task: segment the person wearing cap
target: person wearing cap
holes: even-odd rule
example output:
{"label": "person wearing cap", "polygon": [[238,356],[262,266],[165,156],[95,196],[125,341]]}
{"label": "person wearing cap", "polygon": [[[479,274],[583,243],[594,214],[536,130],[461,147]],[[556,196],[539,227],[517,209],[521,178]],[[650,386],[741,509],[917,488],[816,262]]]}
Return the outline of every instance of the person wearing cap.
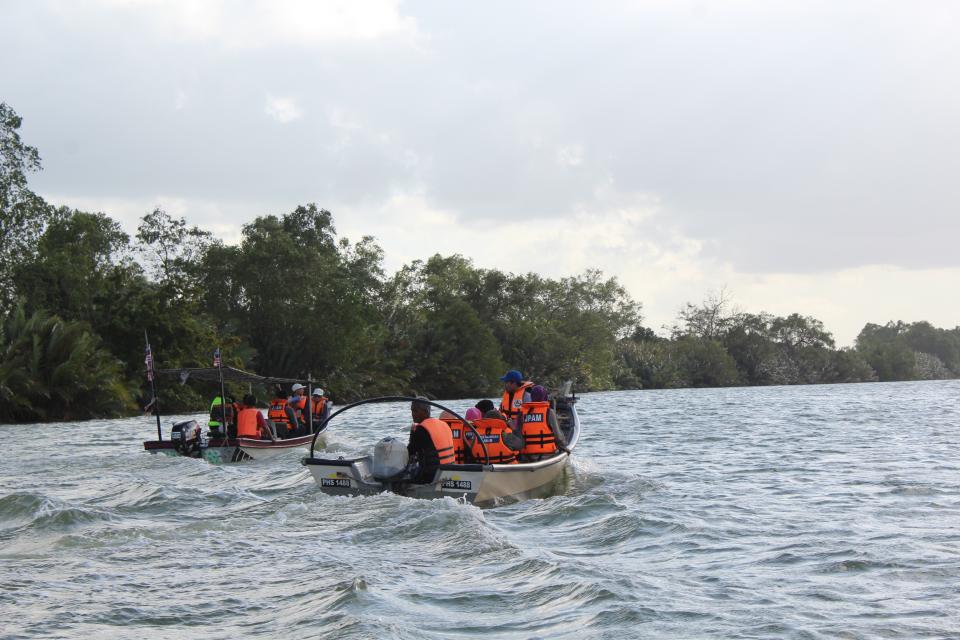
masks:
{"label": "person wearing cap", "polygon": [[307,397],[307,390],[305,386],[299,383],[294,383],[291,388],[291,395],[288,399],[288,406],[292,407],[296,415],[298,422],[298,427],[294,433],[294,437],[304,435],[309,418],[309,400]]}
{"label": "person wearing cap", "polygon": [[428,483],[432,482],[440,465],[455,463],[455,448],[450,427],[444,421],[431,417],[430,403],[425,398],[419,397],[411,403],[411,414],[414,424],[410,434],[407,448],[411,464],[409,468],[412,483]]}
{"label": "person wearing cap", "polygon": [[330,404],[324,394],[324,390],[318,387],[313,389],[310,405],[313,416],[313,428],[317,429],[322,422],[328,418],[331,411]]}
{"label": "person wearing cap", "polygon": [[529,390],[534,384],[529,381],[524,381],[522,373],[518,370],[510,370],[500,379],[504,384],[504,390],[499,411],[509,421],[518,427],[522,405],[531,400]]}

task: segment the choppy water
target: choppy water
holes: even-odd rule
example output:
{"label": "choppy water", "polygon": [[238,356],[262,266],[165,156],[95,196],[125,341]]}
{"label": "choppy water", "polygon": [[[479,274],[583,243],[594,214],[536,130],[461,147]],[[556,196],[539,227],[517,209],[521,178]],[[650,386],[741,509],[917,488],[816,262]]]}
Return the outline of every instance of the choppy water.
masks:
{"label": "choppy water", "polygon": [[[156,432],[148,418],[71,424],[0,426],[0,637],[221,638],[254,637],[419,638],[473,637],[508,638],[793,638],[960,637],[960,381],[917,383],[585,394],[578,405],[584,428],[564,494],[483,510],[451,500],[420,501],[388,495],[365,498],[337,498],[321,495],[293,452],[270,462],[215,466],[202,461],[148,455],[140,446]],[[401,405],[379,406],[332,425],[330,450],[357,454],[384,434],[401,435],[408,416]]]}

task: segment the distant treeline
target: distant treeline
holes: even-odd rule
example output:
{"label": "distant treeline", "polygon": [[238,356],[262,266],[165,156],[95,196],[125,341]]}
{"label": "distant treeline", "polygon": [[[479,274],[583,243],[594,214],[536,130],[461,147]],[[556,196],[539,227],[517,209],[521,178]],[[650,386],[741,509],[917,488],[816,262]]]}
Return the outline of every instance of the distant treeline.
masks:
{"label": "distant treeline", "polygon": [[[40,169],[39,154],[19,138],[20,117],[0,102],[0,314],[0,422],[53,420],[128,415],[149,397],[144,376],[144,330],[149,334],[157,367],[210,366],[213,349],[222,346],[225,363],[269,376],[313,376],[337,402],[378,394],[415,393],[448,398],[494,394],[503,370],[518,367],[530,378],[551,385],[572,378],[578,390],[930,379],[960,376],[960,328],[943,331],[924,322],[865,326],[854,349],[838,349],[820,321],[796,314],[786,317],[731,311],[722,296],[682,309],[668,339],[643,326],[640,306],[617,281],[593,270],[561,280],[476,268],[467,257],[438,255],[385,274],[382,249],[368,236],[355,243],[337,236],[330,213],[310,203],[282,216],[264,215],[243,226],[242,241],[234,247],[158,209],[144,215],[133,239],[108,215],[51,206],[29,189],[26,175]],[[164,412],[205,408],[213,389],[160,382]]]}

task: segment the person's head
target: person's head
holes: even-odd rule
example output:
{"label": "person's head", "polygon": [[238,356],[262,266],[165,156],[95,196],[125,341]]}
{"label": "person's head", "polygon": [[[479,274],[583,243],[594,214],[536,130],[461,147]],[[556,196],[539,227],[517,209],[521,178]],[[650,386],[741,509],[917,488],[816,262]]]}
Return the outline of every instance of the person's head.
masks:
{"label": "person's head", "polygon": [[246,394],[243,398],[243,405],[246,407],[250,407],[252,408],[256,406],[257,400],[255,396],[251,394]]}
{"label": "person's head", "polygon": [[296,383],[291,387],[292,395],[302,396],[306,394],[306,388],[303,384]]}
{"label": "person's head", "polygon": [[471,407],[465,412],[465,417],[468,421],[472,421],[480,419],[483,415],[480,409],[475,407]]}
{"label": "person's head", "polygon": [[324,390],[321,388],[314,388],[312,392],[312,396],[315,400],[316,399],[322,398],[324,394]]}
{"label": "person's head", "polygon": [[444,410],[439,414],[439,419],[444,420],[456,420],[456,416],[452,413],[448,411]]}
{"label": "person's head", "polygon": [[499,379],[504,382],[504,387],[506,391],[511,392],[516,391],[524,380],[521,372],[517,370],[511,370]]}
{"label": "person's head", "polygon": [[430,417],[431,413],[430,405],[426,397],[418,396],[411,404],[411,416],[417,424]]}
{"label": "person's head", "polygon": [[483,399],[476,403],[475,408],[480,411],[481,415],[495,408],[494,404],[491,400],[487,399]]}
{"label": "person's head", "polygon": [[492,409],[485,413],[483,417],[489,419],[496,419],[506,421],[506,418],[496,409]]}
{"label": "person's head", "polygon": [[534,385],[530,390],[531,400],[535,402],[542,402],[547,400],[548,394],[546,388],[540,385]]}
{"label": "person's head", "polygon": [[283,389],[282,385],[277,384],[274,388],[274,398],[285,398],[286,396]]}

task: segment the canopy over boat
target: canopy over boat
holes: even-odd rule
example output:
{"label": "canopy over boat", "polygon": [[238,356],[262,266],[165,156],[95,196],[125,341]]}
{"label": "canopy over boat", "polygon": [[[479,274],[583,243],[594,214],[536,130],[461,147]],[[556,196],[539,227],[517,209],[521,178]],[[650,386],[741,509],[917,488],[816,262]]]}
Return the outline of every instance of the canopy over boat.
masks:
{"label": "canopy over boat", "polygon": [[[489,464],[488,459],[477,463],[440,465],[431,482],[425,483],[414,483],[402,476],[381,477],[374,472],[380,465],[375,453],[371,455],[348,459],[341,456],[335,459],[315,457],[312,445],[309,456],[300,461],[308,468],[322,492],[334,495],[370,495],[389,491],[410,497],[425,498],[456,497],[481,506],[495,505],[506,499],[514,500],[549,495],[562,477],[572,452],[579,440],[580,425],[575,406],[576,399],[566,387],[564,396],[556,399],[555,407],[560,427],[566,437],[567,445],[565,449],[539,461],[513,464]],[[418,398],[394,396],[362,400],[342,408],[325,420],[321,428],[342,412],[364,404],[386,402],[424,402],[450,413],[474,432],[478,442],[482,442],[474,427],[460,415],[443,405]]]}
{"label": "canopy over boat", "polygon": [[179,378],[181,385],[190,380],[209,382],[220,382],[222,373],[222,381],[267,385],[300,383],[305,384],[314,382],[307,379],[263,376],[228,366],[219,367],[178,368],[158,369],[156,374]]}
{"label": "canopy over boat", "polygon": [[314,445],[326,427],[327,421],[317,425],[310,411],[307,434],[291,438],[282,438],[271,426],[270,439],[235,437],[235,430],[231,437],[229,428],[225,434],[212,428],[209,433],[204,434],[201,425],[194,419],[172,425],[169,440],[163,440],[154,377],[159,376],[177,378],[182,386],[190,381],[219,383],[221,397],[226,397],[223,383],[228,382],[267,386],[303,383],[311,395],[315,381],[309,379],[263,376],[221,364],[219,348],[215,353],[215,367],[185,367],[154,370],[151,350],[148,342],[146,350],[146,362],[154,398],[151,403],[157,422],[157,440],[144,442],[144,449],[152,453],[165,453],[173,455],[204,458],[214,462],[234,462],[251,459],[269,458],[292,448]]}

